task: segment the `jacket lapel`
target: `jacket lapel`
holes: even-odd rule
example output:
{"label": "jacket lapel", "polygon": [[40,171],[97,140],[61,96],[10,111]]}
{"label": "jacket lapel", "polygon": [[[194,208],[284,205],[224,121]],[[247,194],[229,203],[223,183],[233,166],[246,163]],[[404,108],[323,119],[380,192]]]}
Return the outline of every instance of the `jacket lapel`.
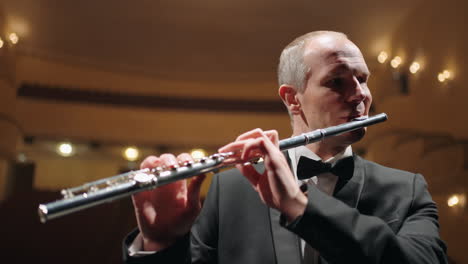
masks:
{"label": "jacket lapel", "polygon": [[[269,208],[272,235],[277,264],[301,264],[301,259],[300,240],[296,235],[280,225],[280,212],[275,209]],[[354,162],[353,176],[349,179],[339,179],[333,196],[345,203],[349,206],[355,208],[357,207],[364,184],[365,172],[363,161],[359,156],[353,154]],[[291,166],[291,161],[286,151],[284,153],[290,166]],[[321,263],[328,263],[323,259],[321,258]]]}
{"label": "jacket lapel", "polygon": [[354,165],[353,176],[349,179],[343,179],[339,178],[334,193],[334,197],[345,203],[349,206],[356,209],[363,189],[365,176],[365,172],[364,165],[362,159],[358,156],[354,154],[353,156],[354,160]]}
{"label": "jacket lapel", "polygon": [[297,236],[293,233],[280,225],[280,213],[277,209],[270,208],[270,213],[271,229],[275,254],[276,256],[277,264],[300,264],[300,251],[299,240]]}
{"label": "jacket lapel", "polygon": [[[277,264],[300,264],[301,260],[300,257],[301,253],[300,248],[299,239],[296,235],[280,225],[280,217],[281,213],[275,209],[271,208],[269,209],[270,217],[271,229],[275,254],[276,256]],[[291,166],[291,161],[285,150],[283,153],[287,160],[289,165]]]}

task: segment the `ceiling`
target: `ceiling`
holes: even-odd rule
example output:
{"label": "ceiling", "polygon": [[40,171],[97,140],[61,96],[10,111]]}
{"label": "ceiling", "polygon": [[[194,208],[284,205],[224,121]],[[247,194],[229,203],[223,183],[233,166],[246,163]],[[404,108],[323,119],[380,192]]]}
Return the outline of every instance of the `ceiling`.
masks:
{"label": "ceiling", "polygon": [[373,56],[386,45],[390,34],[420,0],[358,0],[350,1],[330,0],[326,1],[296,0],[283,1],[275,0],[201,0],[197,1],[183,0],[142,0],[138,1],[116,0],[73,0],[4,0],[4,10],[9,30],[16,31],[21,39],[18,48],[20,54],[43,58],[70,64],[90,65],[104,70],[142,75],[160,79],[205,82],[224,82],[232,84],[237,82],[274,80],[277,61],[281,49],[297,36],[310,31],[324,29],[343,31],[360,46],[364,54]]}

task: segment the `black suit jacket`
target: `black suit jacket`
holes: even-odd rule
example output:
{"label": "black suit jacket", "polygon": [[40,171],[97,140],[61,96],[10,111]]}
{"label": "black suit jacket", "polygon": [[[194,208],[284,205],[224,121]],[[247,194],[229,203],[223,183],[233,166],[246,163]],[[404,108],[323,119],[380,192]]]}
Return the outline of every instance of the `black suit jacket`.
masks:
{"label": "black suit jacket", "polygon": [[179,241],[172,247],[149,256],[135,258],[128,256],[127,247],[136,235],[136,231],[128,236],[124,244],[124,260],[128,263],[257,263],[299,264],[301,258],[299,236],[320,252],[321,263],[446,263],[446,246],[439,238],[437,209],[428,191],[426,183],[421,175],[385,167],[355,156],[353,177],[348,180],[339,179],[333,198],[314,187],[308,189],[308,204],[303,215],[292,223],[285,225],[279,212],[264,205],[249,182],[236,169],[215,175],[201,213],[192,229],[191,233]]}

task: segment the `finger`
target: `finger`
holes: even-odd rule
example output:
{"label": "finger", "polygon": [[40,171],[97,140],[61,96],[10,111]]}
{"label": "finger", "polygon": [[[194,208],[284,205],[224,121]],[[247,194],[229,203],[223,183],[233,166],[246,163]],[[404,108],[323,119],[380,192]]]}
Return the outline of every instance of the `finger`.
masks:
{"label": "finger", "polygon": [[[252,131],[247,136],[256,138],[252,138],[246,139],[244,146],[242,150],[241,158],[244,160],[248,160],[253,158],[262,157],[265,153],[265,148],[263,147],[266,143],[270,143],[268,145],[273,147],[278,148],[278,134],[276,130],[262,131],[259,129]],[[241,147],[234,144],[233,143],[232,147]],[[243,142],[242,140],[238,142]]]}
{"label": "finger", "polygon": [[219,148],[218,152],[222,153],[225,152],[234,152],[235,157],[236,156],[240,156],[240,155],[242,151],[241,151],[244,147],[244,145],[249,141],[254,139],[247,139],[245,140],[241,140],[230,143],[220,148]]}
{"label": "finger", "polygon": [[278,134],[276,130],[271,130],[263,133],[263,137],[262,145],[263,149],[262,150],[264,155],[268,153],[273,159],[277,159],[275,158],[280,157],[283,155],[279,155],[281,152],[280,148],[279,150],[279,145]]}
{"label": "finger", "polygon": [[[155,167],[159,166],[161,162],[160,158],[159,158],[155,156],[147,156],[140,165],[140,169],[154,168]],[[145,192],[134,193],[136,194],[132,195],[132,201],[136,207],[138,203],[139,204],[143,203],[143,201],[147,200],[150,196],[151,191],[143,191]]]}
{"label": "finger", "polygon": [[[239,159],[241,161],[248,161],[252,159],[259,158],[263,156],[263,153],[255,148],[249,146],[254,146],[256,145],[255,141],[259,139],[246,139],[248,140],[243,140],[231,143],[220,149],[219,148],[219,152],[231,152],[233,153],[232,157],[235,158]],[[251,150],[246,155],[245,152],[246,148],[247,149]]]}
{"label": "finger", "polygon": [[263,130],[259,128],[258,128],[251,130],[240,135],[235,139],[237,140],[235,141],[242,140],[250,138],[255,138],[261,136],[261,135],[263,132]]}
{"label": "finger", "polygon": [[264,134],[266,134],[268,138],[272,141],[274,145],[278,146],[279,140],[279,136],[277,131],[275,130],[267,130],[269,131],[265,131]]}
{"label": "finger", "polygon": [[176,157],[172,154],[165,153],[160,156],[161,162],[163,165],[168,166],[173,166],[177,165],[177,161]]}
{"label": "finger", "polygon": [[190,181],[188,188],[188,202],[189,207],[194,208],[198,208],[200,205],[200,198],[199,200],[201,187],[203,183],[206,178],[206,174],[202,174],[195,177]]}
{"label": "finger", "polygon": [[279,141],[278,138],[279,140],[278,132],[275,130],[270,130],[264,131],[258,128],[253,130],[252,130],[241,135],[235,140],[242,140],[252,138],[256,138],[261,137],[266,135],[273,143],[275,143]]}
{"label": "finger", "polygon": [[[204,174],[192,178],[187,188],[187,195],[188,195],[187,199],[189,208],[198,209],[200,206],[200,190],[204,180],[207,176]],[[179,155],[178,154],[177,160],[178,158],[179,162],[183,164],[183,163],[193,161],[193,157],[189,154],[187,153],[183,153]]]}
{"label": "finger", "polygon": [[249,154],[245,155],[245,146],[253,140],[260,138],[264,138],[268,141],[271,141],[274,147],[278,148],[278,134],[276,130],[263,131],[260,129],[256,129],[243,134],[238,137],[238,141],[233,142],[224,146],[219,149],[219,152],[234,152],[234,156],[241,158],[242,160],[246,160],[263,156],[262,151],[258,151],[253,148]]}
{"label": "finger", "polygon": [[241,150],[241,143],[237,141],[238,142],[232,142],[224,146],[219,148],[218,151],[219,153],[232,152],[237,152],[240,148]]}
{"label": "finger", "polygon": [[[183,197],[185,197],[187,192],[187,187],[186,180],[178,180],[180,181],[173,182],[169,184],[156,188],[153,193],[155,194],[154,199],[158,199],[158,197],[168,197],[172,196],[175,199],[180,199],[182,203]],[[160,155],[161,164],[167,167],[179,166],[176,157],[172,154],[166,154],[168,153]]]}
{"label": "finger", "polygon": [[256,190],[260,178],[261,176],[252,165],[243,165],[240,164],[236,165],[236,167],[249,181],[253,186]]}
{"label": "finger", "polygon": [[178,162],[184,164],[182,163],[193,161],[193,157],[190,154],[186,153],[182,153],[178,155],[177,158]]}
{"label": "finger", "polygon": [[158,157],[154,156],[147,156],[140,165],[140,168],[143,169],[148,168],[152,168],[158,166],[160,162],[160,159]]}
{"label": "finger", "polygon": [[245,144],[242,150],[241,159],[244,160],[250,160],[254,158],[261,157],[265,154],[264,141],[269,139],[267,139],[266,137],[262,137],[260,138],[248,140]]}

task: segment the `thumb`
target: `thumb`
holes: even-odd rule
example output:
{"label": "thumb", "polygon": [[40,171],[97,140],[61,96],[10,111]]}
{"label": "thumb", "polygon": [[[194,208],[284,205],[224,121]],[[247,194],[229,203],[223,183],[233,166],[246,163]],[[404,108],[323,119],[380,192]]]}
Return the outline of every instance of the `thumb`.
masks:
{"label": "thumb", "polygon": [[188,203],[189,207],[193,208],[197,208],[199,207],[200,199],[199,199],[201,187],[207,175],[203,174],[195,177],[190,181],[188,188]]}

